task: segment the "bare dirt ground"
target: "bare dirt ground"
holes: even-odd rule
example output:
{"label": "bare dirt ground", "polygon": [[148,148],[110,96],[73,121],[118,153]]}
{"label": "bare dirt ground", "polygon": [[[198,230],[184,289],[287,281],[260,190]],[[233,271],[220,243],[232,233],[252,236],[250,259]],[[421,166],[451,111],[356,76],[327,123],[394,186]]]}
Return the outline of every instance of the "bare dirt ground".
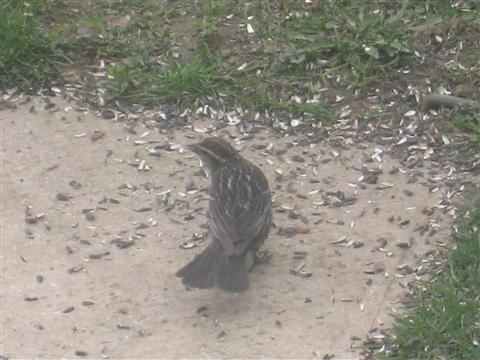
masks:
{"label": "bare dirt ground", "polygon": [[[270,260],[250,273],[251,289],[242,294],[226,294],[216,290],[187,290],[173,273],[204,247],[208,181],[199,170],[199,160],[182,145],[198,141],[210,131],[208,120],[197,119],[196,128],[175,129],[164,133],[138,128],[134,135],[122,125],[76,109],[80,106],[53,98],[55,105],[46,110],[41,98],[1,113],[2,260],[2,355],[7,358],[316,358],[358,359],[360,341],[370,330],[391,324],[391,313],[406,292],[406,283],[424,274],[424,255],[448,241],[452,217],[437,206],[442,199],[442,191],[429,191],[429,171],[434,164],[424,162],[424,176],[415,182],[410,181],[415,170],[406,169],[381,150],[381,146],[364,142],[348,149],[333,148],[324,141],[305,146],[295,136],[283,137],[266,129],[242,140],[238,127],[233,126],[211,134],[229,134],[244,156],[262,167],[270,181],[276,205],[274,229],[264,247],[271,255]],[[361,172],[364,163],[371,171]]]}

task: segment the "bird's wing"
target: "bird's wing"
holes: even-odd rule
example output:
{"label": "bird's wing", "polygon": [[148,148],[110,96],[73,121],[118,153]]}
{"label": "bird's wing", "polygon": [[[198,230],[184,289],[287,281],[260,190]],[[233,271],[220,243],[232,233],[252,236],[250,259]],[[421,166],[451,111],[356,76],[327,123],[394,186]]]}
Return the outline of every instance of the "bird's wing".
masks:
{"label": "bird's wing", "polygon": [[235,254],[241,254],[246,250],[253,241],[263,241],[266,237],[271,226],[272,219],[271,206],[271,199],[269,190],[267,189],[257,194],[252,200],[251,205],[248,210],[249,211],[244,212],[239,216],[237,224],[241,237],[240,241],[235,244]]}
{"label": "bird's wing", "polygon": [[227,255],[241,254],[263,229],[266,224],[270,227],[271,215],[270,194],[267,181],[261,171],[252,165],[247,167],[227,167],[216,174],[218,181],[212,181],[210,207],[210,229],[215,239],[219,241]]}

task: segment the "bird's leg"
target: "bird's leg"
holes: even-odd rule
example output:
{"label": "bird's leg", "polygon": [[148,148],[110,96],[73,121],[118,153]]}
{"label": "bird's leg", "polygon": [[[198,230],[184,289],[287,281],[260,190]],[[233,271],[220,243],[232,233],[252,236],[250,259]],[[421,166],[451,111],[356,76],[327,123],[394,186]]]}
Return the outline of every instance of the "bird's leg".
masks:
{"label": "bird's leg", "polygon": [[251,267],[250,266],[249,271],[251,271],[258,265],[268,263],[272,255],[266,250],[262,251],[260,251],[252,252],[252,256],[253,260]]}
{"label": "bird's leg", "polygon": [[258,251],[253,254],[255,264],[262,264],[268,262],[268,261],[271,257],[273,255],[269,253],[268,250],[263,250],[265,251]]}

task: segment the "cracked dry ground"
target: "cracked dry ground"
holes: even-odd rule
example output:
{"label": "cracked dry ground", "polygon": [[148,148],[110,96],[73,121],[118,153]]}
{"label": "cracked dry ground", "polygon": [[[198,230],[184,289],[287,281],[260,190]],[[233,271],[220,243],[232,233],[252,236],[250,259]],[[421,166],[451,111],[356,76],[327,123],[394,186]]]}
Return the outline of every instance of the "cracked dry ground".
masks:
{"label": "cracked dry ground", "polygon": [[[331,356],[348,359],[360,358],[360,341],[368,334],[381,336],[381,329],[392,323],[391,313],[399,306],[409,281],[427,276],[428,256],[448,241],[455,208],[445,205],[444,189],[432,179],[449,171],[425,160],[422,170],[406,168],[382,150],[382,146],[364,142],[345,148],[333,148],[323,139],[309,144],[296,136],[283,136],[266,128],[246,137],[237,125],[213,132],[211,120],[193,116],[196,126],[161,132],[138,125],[135,135],[121,123],[103,119],[79,109],[78,105],[54,99],[55,107],[36,99],[13,110],[2,110],[2,138],[2,356],[9,358],[52,358],[69,357],[114,358],[305,358]],[[199,169],[199,160],[182,147],[209,134],[227,135],[248,158],[265,170],[273,191],[276,227],[263,247],[272,255],[269,261],[250,273],[251,289],[243,294],[226,294],[217,290],[187,291],[173,273],[205,246],[208,180]]]}

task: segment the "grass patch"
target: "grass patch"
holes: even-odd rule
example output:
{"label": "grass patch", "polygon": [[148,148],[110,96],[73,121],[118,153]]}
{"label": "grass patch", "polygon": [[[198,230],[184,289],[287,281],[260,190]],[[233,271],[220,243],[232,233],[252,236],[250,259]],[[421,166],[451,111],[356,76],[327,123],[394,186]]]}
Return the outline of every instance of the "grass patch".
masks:
{"label": "grass patch", "polygon": [[[0,6],[0,65],[2,88],[21,85],[22,89],[56,78],[63,82],[82,82],[84,93],[96,94],[106,89],[110,104],[117,100],[147,105],[170,103],[183,107],[211,100],[210,95],[220,95],[227,107],[232,105],[257,110],[281,110],[295,115],[307,113],[320,120],[332,119],[350,99],[380,90],[390,91],[396,81],[400,82],[399,90],[423,80],[406,75],[417,72],[436,81],[459,86],[476,82],[471,72],[475,70],[479,36],[474,25],[480,17],[480,0],[472,0],[456,7],[450,2],[432,0],[370,1],[268,1],[196,0],[160,1],[150,0],[107,0],[89,3],[75,0],[67,8],[61,0],[5,0]],[[465,43],[458,57],[464,66],[445,65],[452,56],[450,50],[461,38]],[[431,67],[425,63],[439,52],[441,59]],[[105,72],[110,76],[106,79],[92,74]],[[68,58],[72,63],[67,69],[61,66]],[[472,93],[478,92],[472,84]],[[435,42],[440,35],[442,42]]]}
{"label": "grass patch", "polygon": [[468,134],[472,148],[478,151],[480,150],[480,110],[466,104],[462,106],[449,111],[446,116],[446,126],[448,130],[455,131],[461,131]]}
{"label": "grass patch", "polygon": [[198,20],[196,25],[200,31],[202,36],[206,37],[214,35],[218,33],[219,24],[224,17],[228,15],[233,8],[234,1],[230,0],[195,0],[194,2],[195,10],[198,15],[197,16]]}
{"label": "grass patch", "polygon": [[[295,73],[306,71],[305,65],[319,62],[324,67],[335,73],[342,73],[348,75],[348,79],[362,85],[374,80],[381,73],[387,73],[393,65],[397,65],[403,60],[412,60],[410,47],[408,43],[410,28],[401,22],[406,9],[399,8],[399,12],[394,16],[390,13],[387,7],[383,8],[372,2],[347,1],[341,4],[323,4],[312,11],[310,16],[300,19],[289,21],[281,28],[280,33],[289,45],[282,59],[289,70]],[[393,7],[399,7],[394,2]]]}
{"label": "grass patch", "polygon": [[449,254],[443,273],[425,288],[419,287],[416,291],[414,306],[405,316],[397,320],[393,328],[395,336],[387,343],[388,350],[384,358],[388,359],[480,359],[480,228],[480,202],[478,202],[466,212],[466,218],[454,238],[456,248]]}
{"label": "grass patch", "polygon": [[195,59],[188,63],[175,62],[164,68],[140,69],[135,67],[125,66],[114,67],[109,70],[109,74],[112,78],[107,87],[109,100],[120,99],[140,104],[152,104],[158,101],[169,102],[182,106],[188,106],[207,95],[215,95],[221,83],[214,77],[215,64],[207,64],[199,59]]}
{"label": "grass patch", "polygon": [[55,33],[47,31],[43,28],[41,21],[43,13],[51,6],[52,2],[40,0],[31,2],[17,1],[3,1],[0,6],[0,89],[5,89],[16,86],[22,89],[28,88],[58,75],[58,67],[60,63],[65,62],[62,52],[58,47],[58,39]]}

